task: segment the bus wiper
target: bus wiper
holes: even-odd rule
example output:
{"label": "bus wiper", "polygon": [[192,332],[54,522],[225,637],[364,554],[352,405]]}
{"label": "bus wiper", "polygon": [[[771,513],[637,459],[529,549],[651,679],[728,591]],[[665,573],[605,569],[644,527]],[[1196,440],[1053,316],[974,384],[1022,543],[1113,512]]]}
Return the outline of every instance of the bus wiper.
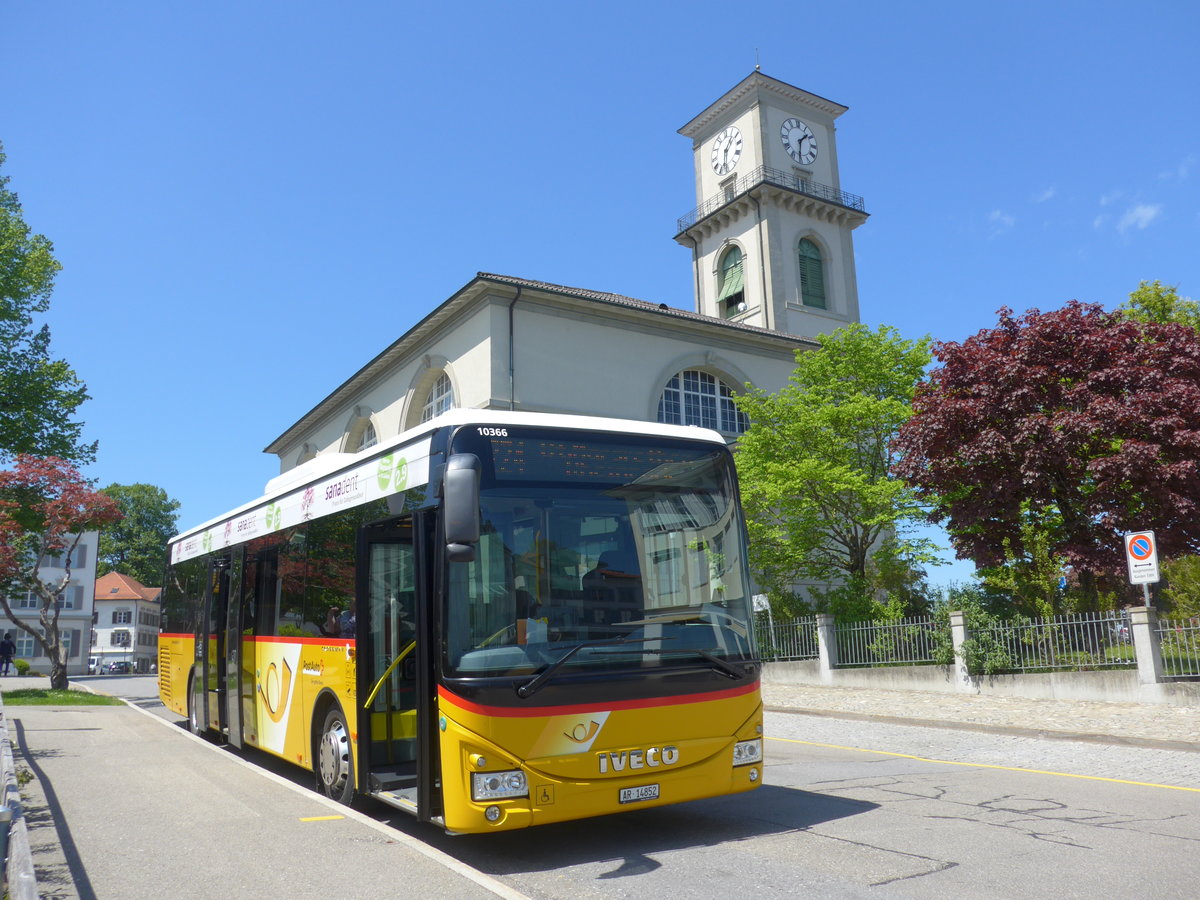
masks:
{"label": "bus wiper", "polygon": [[732,679],[740,679],[745,676],[745,672],[741,671],[724,659],[716,656],[709,650],[694,648],[681,648],[665,652],[688,653],[697,655],[709,663],[714,670]]}
{"label": "bus wiper", "polygon": [[672,637],[646,637],[632,638],[601,639],[581,642],[570,649],[527,682],[516,687],[516,694],[523,699],[530,697],[538,690],[567,662],[581,649],[595,647],[642,643],[654,641],[672,640]]}
{"label": "bus wiper", "polygon": [[706,650],[696,648],[695,652],[711,665],[715,670],[733,679],[741,679],[745,673],[740,671],[730,663]]}

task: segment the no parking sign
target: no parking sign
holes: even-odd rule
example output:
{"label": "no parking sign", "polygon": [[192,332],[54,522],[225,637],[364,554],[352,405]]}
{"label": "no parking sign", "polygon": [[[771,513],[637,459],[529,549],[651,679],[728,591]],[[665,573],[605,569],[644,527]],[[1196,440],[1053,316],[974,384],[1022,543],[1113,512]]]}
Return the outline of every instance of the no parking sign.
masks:
{"label": "no parking sign", "polygon": [[1127,557],[1130,584],[1142,584],[1157,583],[1160,579],[1155,536],[1153,531],[1131,532],[1125,535],[1125,546]]}

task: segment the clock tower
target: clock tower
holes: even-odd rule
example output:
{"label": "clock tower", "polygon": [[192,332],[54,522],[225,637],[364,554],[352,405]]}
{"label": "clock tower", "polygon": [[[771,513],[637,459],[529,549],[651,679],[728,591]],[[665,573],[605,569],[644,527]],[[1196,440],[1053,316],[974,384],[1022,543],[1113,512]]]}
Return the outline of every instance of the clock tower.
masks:
{"label": "clock tower", "polygon": [[852,231],[867,218],[862,197],[841,190],[833,122],[848,108],[755,71],[678,131],[693,141],[697,208],[677,221],[676,241],[692,250],[696,312],[790,334],[811,338],[859,319]]}

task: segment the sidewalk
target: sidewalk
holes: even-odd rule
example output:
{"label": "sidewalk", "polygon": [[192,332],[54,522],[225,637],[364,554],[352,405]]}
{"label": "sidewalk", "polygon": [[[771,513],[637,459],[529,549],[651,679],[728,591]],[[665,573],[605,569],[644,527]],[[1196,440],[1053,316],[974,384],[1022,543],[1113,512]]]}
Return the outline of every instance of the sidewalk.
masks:
{"label": "sidewalk", "polygon": [[763,703],[769,710],[795,712],[846,718],[866,718],[948,728],[961,728],[1027,735],[1081,739],[1127,745],[1200,751],[1200,708],[1126,702],[1027,699],[980,695],[763,683]]}
{"label": "sidewalk", "polygon": [[[213,747],[177,725],[132,706],[4,706],[16,768],[33,776],[20,788],[40,898],[154,897],[247,899],[273,896],[327,900],[331,896],[391,896],[400,885],[415,885],[421,897],[480,900],[522,896],[400,831],[289,783],[283,779]],[[48,687],[47,679],[3,678],[0,689],[8,691],[28,686]]]}

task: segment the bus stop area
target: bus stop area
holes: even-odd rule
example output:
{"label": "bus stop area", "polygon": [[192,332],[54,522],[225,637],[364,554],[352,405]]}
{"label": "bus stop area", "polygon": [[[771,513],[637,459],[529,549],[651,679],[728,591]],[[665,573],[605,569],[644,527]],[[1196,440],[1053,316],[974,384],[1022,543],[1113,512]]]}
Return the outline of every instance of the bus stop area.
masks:
{"label": "bus stop area", "polygon": [[[322,796],[188,733],[183,724],[140,709],[136,700],[121,706],[13,706],[0,709],[0,739],[3,743],[9,797],[20,794],[9,858],[9,895],[14,898],[78,898],[141,896],[256,898],[275,894],[298,898],[394,893],[417,886],[420,897],[522,897],[518,892],[405,833]],[[1194,707],[936,694],[917,691],[841,688],[764,683],[763,700],[774,711],[1162,748],[1200,751],[1200,710]],[[45,678],[5,678],[0,683],[2,690],[47,686]],[[22,858],[14,848],[23,823],[30,851]],[[36,872],[36,886],[20,882],[21,866]],[[12,766],[23,774],[18,788]]]}
{"label": "bus stop area", "polygon": [[[7,734],[5,764],[6,795],[15,812],[8,868],[9,897],[90,898],[153,896],[180,898],[389,896],[418,884],[420,896],[453,898],[516,897],[523,896],[409,836],[214,747],[178,725],[129,703],[119,706],[11,706],[0,709]],[[0,682],[3,690],[48,686],[45,678],[9,678]],[[20,853],[21,831],[27,836],[28,854]]]}

